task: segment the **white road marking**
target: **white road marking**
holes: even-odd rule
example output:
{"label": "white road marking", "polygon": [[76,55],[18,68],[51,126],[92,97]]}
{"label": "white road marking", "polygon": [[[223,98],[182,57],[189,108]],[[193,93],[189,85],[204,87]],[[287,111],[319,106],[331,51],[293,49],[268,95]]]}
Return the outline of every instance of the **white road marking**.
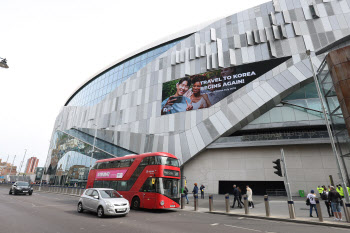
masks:
{"label": "white road marking", "polygon": [[209,224],[212,226],[216,226],[220,224],[218,223]]}
{"label": "white road marking", "polygon": [[257,232],[261,232],[263,231],[259,230],[247,228],[236,226],[223,224],[226,226],[239,229],[248,230]]}
{"label": "white road marking", "polygon": [[240,217],[237,219],[244,219],[246,217]]}
{"label": "white road marking", "polygon": [[339,230],[350,231],[350,229],[336,228],[338,227],[330,227],[337,230]]}
{"label": "white road marking", "polygon": [[49,207],[62,206],[71,206],[71,204],[62,204],[60,205],[50,205],[36,206],[32,206],[35,207]]}

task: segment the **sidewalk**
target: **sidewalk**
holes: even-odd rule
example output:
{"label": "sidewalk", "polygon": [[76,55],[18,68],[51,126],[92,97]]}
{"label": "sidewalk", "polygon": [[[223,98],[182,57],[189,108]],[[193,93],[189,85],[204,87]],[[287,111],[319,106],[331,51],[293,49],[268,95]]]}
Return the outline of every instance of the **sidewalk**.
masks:
{"label": "sidewalk", "polygon": [[[293,199],[295,206],[296,219],[289,219],[289,213],[287,203],[287,197],[269,197],[270,211],[270,217],[266,217],[265,206],[263,196],[255,196],[253,197],[255,208],[249,208],[249,214],[246,216],[244,208],[239,208],[235,207],[234,209],[230,208],[230,213],[226,213],[225,200],[225,195],[213,195],[213,212],[209,212],[209,195],[205,195],[205,199],[198,199],[198,212],[208,213],[215,214],[220,214],[232,216],[248,217],[252,218],[256,218],[280,221],[285,221],[299,223],[328,226],[346,228],[350,229],[350,223],[346,222],[346,219],[342,208],[342,217],[343,221],[334,221],[333,218],[329,218],[326,207],[324,201],[320,201],[323,218],[324,222],[320,222],[314,211],[313,214],[313,218],[309,217],[309,206],[306,206],[305,199],[307,198],[293,197]],[[193,203],[194,205],[193,195],[189,196],[190,204],[186,205],[183,211],[194,211]],[[230,196],[230,207],[233,201],[233,196]]]}

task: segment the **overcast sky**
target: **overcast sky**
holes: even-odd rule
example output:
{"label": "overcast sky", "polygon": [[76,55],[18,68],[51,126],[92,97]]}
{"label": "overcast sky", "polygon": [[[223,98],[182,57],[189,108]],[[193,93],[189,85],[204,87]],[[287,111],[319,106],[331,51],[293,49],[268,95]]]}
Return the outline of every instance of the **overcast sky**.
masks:
{"label": "overcast sky", "polygon": [[157,0],[151,1],[81,0],[0,0],[0,57],[7,57],[9,69],[0,68],[0,94],[1,108],[0,123],[0,159],[6,161],[8,154],[10,163],[17,154],[15,165],[19,165],[23,157],[25,149],[27,149],[25,164],[27,159],[33,155],[40,159],[39,166],[43,166],[46,159],[51,135],[55,119],[60,109],[71,94],[79,86],[90,76],[120,58],[148,44],[179,31],[202,23],[212,19],[221,18],[258,5],[268,1],[264,0],[246,0],[242,1],[224,0],[207,1],[191,0],[181,0],[171,1]]}

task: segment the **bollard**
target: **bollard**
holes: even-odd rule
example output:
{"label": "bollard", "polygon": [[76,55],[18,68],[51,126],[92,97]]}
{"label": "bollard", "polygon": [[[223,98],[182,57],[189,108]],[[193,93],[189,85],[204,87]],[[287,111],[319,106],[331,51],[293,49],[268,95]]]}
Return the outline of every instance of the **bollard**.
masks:
{"label": "bollard", "polygon": [[265,195],[264,198],[265,205],[266,215],[268,217],[270,217],[270,208],[269,204],[268,195]]}
{"label": "bollard", "polygon": [[181,193],[181,209],[184,209],[185,203],[185,194],[183,193]]}
{"label": "bollard", "polygon": [[194,210],[197,211],[198,211],[198,194],[194,194]]}
{"label": "bollard", "polygon": [[209,212],[212,212],[213,210],[213,195],[209,195]]}
{"label": "bollard", "polygon": [[320,222],[323,222],[323,218],[321,208],[320,203],[318,198],[315,198],[316,203],[316,207],[318,216]]}
{"label": "bollard", "polygon": [[249,208],[248,201],[246,193],[245,195],[243,195],[244,200],[244,204],[245,214],[249,214]]}
{"label": "bollard", "polygon": [[288,201],[288,206],[290,217],[291,219],[295,219],[295,213],[294,202],[292,201]]}
{"label": "bollard", "polygon": [[229,198],[229,194],[225,194],[225,200],[226,208],[226,212],[229,213],[230,211],[230,205]]}
{"label": "bollard", "polygon": [[344,202],[346,201],[342,200],[341,200],[344,211],[344,214],[347,222],[350,222],[350,218],[349,211],[350,204]]}

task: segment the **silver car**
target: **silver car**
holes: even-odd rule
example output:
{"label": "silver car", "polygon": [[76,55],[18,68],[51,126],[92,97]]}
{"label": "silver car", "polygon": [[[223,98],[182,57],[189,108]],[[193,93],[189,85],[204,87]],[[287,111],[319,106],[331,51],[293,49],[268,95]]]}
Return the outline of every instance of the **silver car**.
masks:
{"label": "silver car", "polygon": [[81,196],[78,203],[77,210],[80,213],[86,210],[97,212],[97,217],[102,217],[106,215],[124,216],[128,214],[130,210],[130,206],[128,200],[127,200],[115,190],[106,188],[91,188],[86,190]]}

